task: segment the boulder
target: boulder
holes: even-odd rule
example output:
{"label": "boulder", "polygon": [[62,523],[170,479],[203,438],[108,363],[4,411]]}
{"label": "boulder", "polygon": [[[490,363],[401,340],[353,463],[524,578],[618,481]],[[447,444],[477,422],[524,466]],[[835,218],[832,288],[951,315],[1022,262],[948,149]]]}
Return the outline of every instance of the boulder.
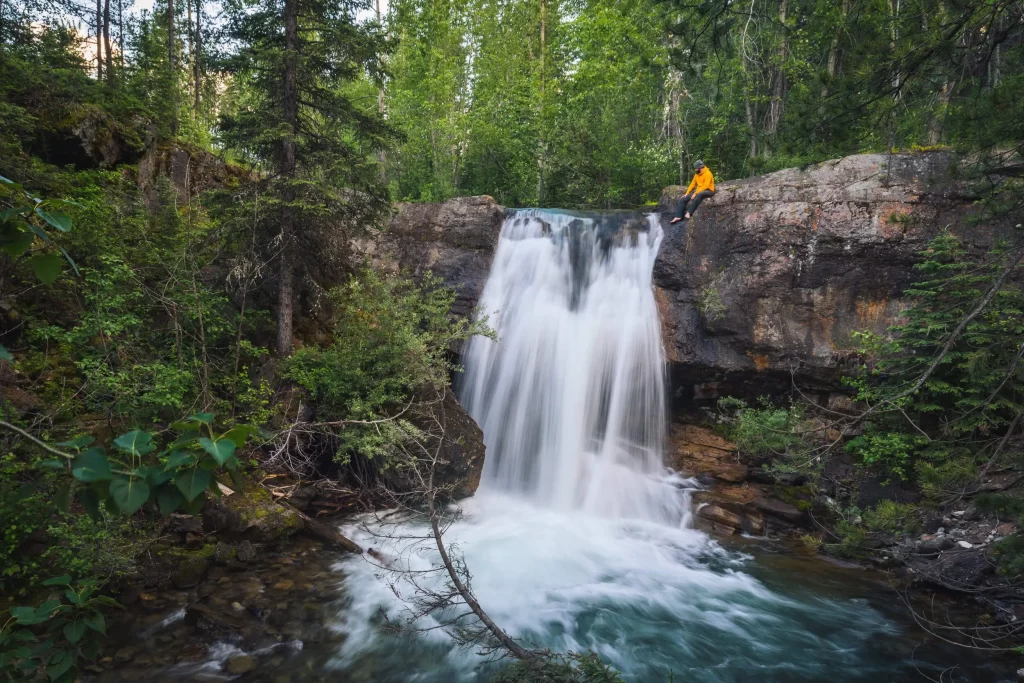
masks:
{"label": "boulder", "polygon": [[148,207],[152,209],[159,205],[161,192],[161,183],[166,181],[168,189],[173,190],[179,202],[188,203],[189,199],[204,191],[234,187],[250,175],[244,168],[227,163],[223,158],[199,147],[179,141],[166,141],[148,146],[139,161],[137,182]]}
{"label": "boulder", "polygon": [[504,209],[490,196],[456,198],[438,203],[400,203],[385,232],[370,238],[356,240],[353,246],[378,266],[393,271],[404,270],[419,279],[428,271],[458,293],[452,309],[453,314],[468,317],[476,306],[485,285],[505,214]]}
{"label": "boulder", "polygon": [[205,504],[202,512],[203,528],[208,533],[218,533],[222,538],[253,543],[272,544],[283,540],[303,528],[303,521],[296,510],[280,505],[273,501],[267,491],[259,486],[251,486],[249,490],[218,499],[211,499]]}
{"label": "boulder", "polygon": [[740,483],[748,478],[748,468],[738,461],[737,446],[708,429],[693,425],[673,423],[670,428],[669,443],[669,461],[674,470],[692,476],[696,476],[703,481],[707,478],[730,483]]}
{"label": "boulder", "polygon": [[669,213],[684,188],[666,187],[659,206],[666,235],[653,272],[673,380],[694,399],[714,399],[725,394],[754,396],[788,389],[792,373],[802,386],[827,391],[837,389],[839,377],[852,360],[853,331],[884,332],[906,307],[902,292],[912,281],[918,252],[946,225],[963,236],[970,251],[980,254],[1011,229],[1008,224],[971,222],[979,210],[967,185],[949,180],[955,175],[950,156],[944,153],[859,155],[748,179],[721,183],[716,196],[706,201],[692,220],[669,226]]}

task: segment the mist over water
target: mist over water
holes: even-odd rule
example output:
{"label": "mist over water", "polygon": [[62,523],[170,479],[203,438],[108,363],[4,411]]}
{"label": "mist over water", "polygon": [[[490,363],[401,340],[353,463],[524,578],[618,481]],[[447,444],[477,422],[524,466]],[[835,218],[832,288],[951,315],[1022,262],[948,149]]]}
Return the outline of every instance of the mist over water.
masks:
{"label": "mist over water", "polygon": [[[491,618],[526,645],[562,651],[594,650],[632,682],[687,681],[918,681],[918,669],[942,670],[924,663],[892,602],[873,600],[881,589],[821,571],[824,563],[790,561],[782,566],[760,551],[758,557],[725,548],[690,526],[690,492],[694,484],[664,469],[661,456],[666,426],[664,358],[650,272],[663,234],[655,217],[628,213],[580,214],[524,209],[507,216],[480,306],[499,339],[474,338],[464,353],[465,374],[458,386],[462,403],[483,428],[488,453],[479,492],[461,504],[465,515],[447,529],[444,541],[457,546],[473,576],[472,589]],[[346,599],[335,627],[348,636],[331,666],[353,679],[378,683],[487,681],[500,666],[470,649],[458,649],[439,628],[410,639],[381,634],[382,613],[401,620],[409,606],[395,594],[415,594],[414,581],[442,580],[420,572],[397,578],[361,557],[342,562]],[[430,537],[429,527],[412,519],[390,526],[369,515],[346,526],[345,534],[391,558],[399,568],[423,572],[439,565],[432,543],[415,543],[402,536]],[[439,626],[433,615],[419,620],[424,629]]]}

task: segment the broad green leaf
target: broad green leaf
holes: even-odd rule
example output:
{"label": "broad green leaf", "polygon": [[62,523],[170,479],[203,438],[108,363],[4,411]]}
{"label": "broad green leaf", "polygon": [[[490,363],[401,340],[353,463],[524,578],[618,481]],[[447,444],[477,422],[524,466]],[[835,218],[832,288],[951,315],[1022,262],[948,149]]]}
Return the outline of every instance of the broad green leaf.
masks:
{"label": "broad green leaf", "polygon": [[106,481],[112,478],[110,464],[106,456],[101,448],[91,448],[76,457],[72,464],[72,473],[75,478],[84,482]]}
{"label": "broad green leaf", "polygon": [[94,613],[87,615],[83,620],[87,627],[94,631],[101,633],[105,633],[105,618],[100,612],[94,612]]}
{"label": "broad green leaf", "polygon": [[54,494],[53,499],[54,506],[62,513],[66,513],[70,510],[71,494],[71,480],[65,480],[58,488]]}
{"label": "broad green leaf", "polygon": [[36,206],[35,213],[43,220],[56,229],[62,232],[69,232],[72,227],[72,219],[66,214],[59,211],[46,210],[39,206]]}
{"label": "broad green leaf", "polygon": [[6,253],[12,258],[17,258],[21,256],[31,248],[34,238],[31,232],[19,230],[15,228],[9,232],[5,231],[6,234],[0,235],[0,250]]}
{"label": "broad green leaf", "polygon": [[75,591],[69,588],[65,592],[65,596],[72,605],[81,605],[84,599]]}
{"label": "broad green leaf", "polygon": [[70,653],[63,660],[55,664],[51,663],[47,665],[46,670],[47,675],[52,682],[60,679],[75,665],[75,658]]}
{"label": "broad green leaf", "polygon": [[173,451],[168,457],[164,467],[165,471],[173,470],[186,465],[191,465],[195,463],[195,457],[187,452],[181,451]]}
{"label": "broad green leaf", "polygon": [[130,478],[119,477],[111,481],[109,490],[113,501],[124,515],[131,515],[139,510],[149,497],[150,490],[148,485],[143,480],[134,477]]}
{"label": "broad green leaf", "polygon": [[228,439],[232,441],[236,447],[243,447],[249,437],[259,431],[254,427],[245,425],[241,425],[233,428],[219,437],[221,439]]}
{"label": "broad green leaf", "polygon": [[13,357],[7,350],[3,345],[0,345],[0,360],[12,362],[14,359]]}
{"label": "broad green leaf", "polygon": [[147,433],[140,430],[134,430],[134,431],[124,434],[114,440],[114,444],[123,451],[135,455],[145,455],[156,449],[156,445],[152,441],[152,437]]}
{"label": "broad green leaf", "polygon": [[209,486],[212,478],[209,471],[201,469],[193,469],[183,474],[179,474],[175,479],[175,484],[186,500],[190,503],[197,499]]}
{"label": "broad green leaf", "polygon": [[80,272],[75,261],[74,260],[63,247],[57,246],[58,249],[64,257],[66,261],[72,268],[76,276],[80,276]]}
{"label": "broad green leaf", "polygon": [[194,499],[195,500],[187,501],[183,506],[183,511],[189,514],[195,515],[200,514],[207,498],[205,491]]}
{"label": "broad green leaf", "polygon": [[59,276],[61,272],[63,261],[59,255],[54,253],[47,253],[33,256],[29,259],[29,264],[38,279],[47,285],[52,284]]}
{"label": "broad green leaf", "polygon": [[62,469],[66,466],[68,462],[67,460],[50,459],[40,463],[40,467],[48,469]]}
{"label": "broad green leaf", "polygon": [[60,576],[48,579],[42,582],[42,586],[67,586],[71,584],[71,577],[67,575],[62,575],[64,576]]}
{"label": "broad green leaf", "polygon": [[13,207],[0,211],[0,221],[6,221],[16,216],[24,216],[29,215],[32,211],[32,207],[28,206],[20,206],[18,207]]}
{"label": "broad green leaf", "polygon": [[26,625],[32,625],[41,623],[47,620],[48,616],[39,617],[34,607],[13,607],[8,611],[11,615],[19,624]]}
{"label": "broad green leaf", "polygon": [[78,449],[84,448],[92,444],[95,440],[93,436],[83,435],[68,441],[61,442],[55,445],[62,447],[70,447]]}
{"label": "broad green leaf", "polygon": [[217,441],[212,441],[204,436],[199,441],[203,447],[214,459],[219,465],[223,465],[234,453],[236,449],[236,445],[232,440],[225,438],[220,439]]}
{"label": "broad green leaf", "polygon": [[86,626],[84,622],[80,621],[76,621],[65,626],[63,632],[68,641],[72,644],[76,644],[84,634],[86,630]]}
{"label": "broad green leaf", "polygon": [[199,422],[205,424],[212,424],[214,416],[212,413],[197,413],[187,418],[190,421]]}
{"label": "broad green leaf", "polygon": [[159,467],[153,467],[151,468],[145,468],[145,480],[151,489],[155,489],[170,481],[173,477],[174,473]]}
{"label": "broad green leaf", "polygon": [[160,488],[157,494],[157,501],[159,512],[163,515],[169,515],[179,508],[184,500],[182,493],[176,488],[167,486]]}
{"label": "broad green leaf", "polygon": [[100,506],[100,500],[96,492],[90,488],[81,488],[78,493],[78,499],[80,503],[89,515],[94,519],[101,519]]}
{"label": "broad green leaf", "polygon": [[36,615],[42,617],[50,618],[54,612],[62,607],[61,601],[54,599],[43,601],[36,609]]}

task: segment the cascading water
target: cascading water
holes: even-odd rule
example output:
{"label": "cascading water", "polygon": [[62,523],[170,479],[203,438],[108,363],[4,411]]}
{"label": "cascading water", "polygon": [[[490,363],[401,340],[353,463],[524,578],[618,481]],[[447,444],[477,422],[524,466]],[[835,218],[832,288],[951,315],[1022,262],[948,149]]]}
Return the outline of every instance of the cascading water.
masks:
{"label": "cascading water", "polygon": [[[667,475],[660,455],[665,426],[664,362],[650,276],[662,233],[656,218],[629,214],[573,214],[559,211],[519,210],[507,216],[481,305],[499,339],[475,338],[468,346],[459,397],[484,430],[487,452],[483,479],[477,495],[461,503],[466,515],[446,529],[445,542],[456,544],[473,576],[474,593],[490,616],[514,637],[531,646],[558,651],[594,651],[632,682],[697,681],[917,681],[919,670],[942,670],[922,663],[915,639],[903,637],[885,602],[868,602],[872,589],[819,572],[821,565],[790,560],[783,566],[761,547],[757,557],[724,548],[688,525],[688,492],[684,480]],[[397,535],[373,515],[348,524],[344,532],[366,546],[375,546],[409,574],[396,584],[381,580],[379,567],[360,557],[343,561],[345,600],[336,628],[348,637],[331,666],[354,679],[378,683],[487,681],[500,665],[453,645],[432,615],[420,618],[425,632],[415,639],[386,636],[379,631],[380,612],[400,618],[409,608],[397,595],[417,593],[439,560],[428,544],[410,548],[408,537],[431,538],[422,521],[407,520]]]}
{"label": "cascading water", "polygon": [[578,216],[562,212],[527,210],[514,212],[507,218],[480,305],[499,341],[480,336],[472,339],[465,354],[465,378],[460,384],[460,400],[481,427],[488,447],[481,489],[518,494],[546,507],[617,517],[633,517],[678,524],[686,517],[687,501],[675,488],[657,479],[663,473],[661,448],[665,430],[664,360],[651,275],[662,232],[656,217],[617,213]]}

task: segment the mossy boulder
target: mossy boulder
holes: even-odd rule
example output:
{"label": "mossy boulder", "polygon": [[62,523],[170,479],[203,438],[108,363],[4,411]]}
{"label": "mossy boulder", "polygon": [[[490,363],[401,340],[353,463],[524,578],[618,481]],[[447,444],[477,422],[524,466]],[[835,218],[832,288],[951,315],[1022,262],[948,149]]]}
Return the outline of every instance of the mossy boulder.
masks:
{"label": "mossy boulder", "polygon": [[250,486],[247,490],[207,502],[202,513],[204,531],[208,533],[216,533],[222,538],[260,544],[273,544],[281,541],[303,528],[303,521],[296,511],[277,504],[266,490],[258,486]]}

